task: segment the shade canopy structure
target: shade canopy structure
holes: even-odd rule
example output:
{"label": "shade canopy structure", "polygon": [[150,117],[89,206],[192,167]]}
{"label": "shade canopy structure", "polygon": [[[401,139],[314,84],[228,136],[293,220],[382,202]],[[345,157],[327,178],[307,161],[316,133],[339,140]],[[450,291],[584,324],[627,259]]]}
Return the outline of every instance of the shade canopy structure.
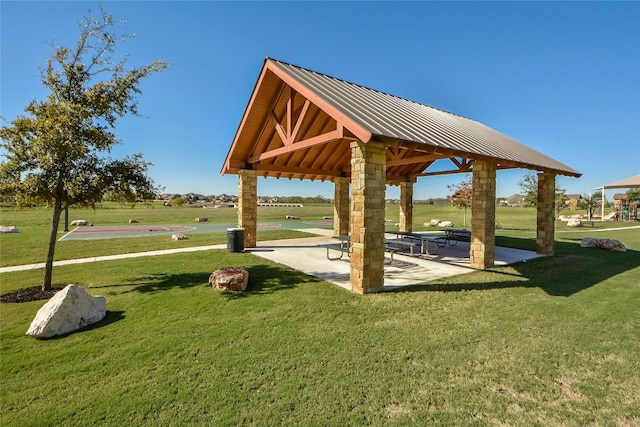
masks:
{"label": "shade canopy structure", "polygon": [[640,188],[640,174],[633,176],[602,186],[603,189],[618,189],[622,188],[625,189],[636,188]]}
{"label": "shade canopy structure", "polygon": [[[554,254],[554,229],[555,175],[579,177],[579,172],[474,120],[273,59],[266,58],[220,173],[238,175],[238,225],[244,229],[244,248],[256,247],[257,177],[331,181],[334,185],[334,236],[348,239],[351,290],[361,294],[381,291],[384,287],[385,233],[385,185],[398,185],[400,189],[399,232],[412,233],[413,184],[422,176],[456,173],[472,173],[471,209],[472,213],[469,256],[471,267],[482,269],[493,267],[495,259],[495,210],[496,170],[518,168],[538,171],[538,191],[536,252],[545,255]],[[450,165],[450,169],[431,168],[439,159]]]}
{"label": "shade canopy structure", "polygon": [[[472,171],[472,160],[484,160],[497,164],[498,169],[520,168],[561,175],[579,177],[579,172],[474,120],[273,59],[266,58],[256,84],[222,168],[221,174],[234,174],[243,169],[257,170],[258,176],[294,179],[329,180],[351,176],[350,145],[351,141],[382,142],[386,147],[386,184],[396,185],[402,182],[415,182],[421,176]],[[451,170],[428,171],[434,162],[441,159],[451,160]]]}
{"label": "shade canopy structure", "polygon": [[[604,221],[605,217],[605,190],[610,189],[627,189],[640,188],[640,174],[639,174],[608,184],[604,185],[598,188],[601,192],[601,220]],[[628,218],[631,220],[631,217]]]}

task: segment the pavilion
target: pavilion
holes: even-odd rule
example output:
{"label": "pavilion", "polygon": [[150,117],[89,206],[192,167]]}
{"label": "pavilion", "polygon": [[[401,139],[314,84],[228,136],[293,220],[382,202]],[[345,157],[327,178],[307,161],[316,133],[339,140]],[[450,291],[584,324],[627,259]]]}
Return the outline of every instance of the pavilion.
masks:
{"label": "pavilion", "polygon": [[[400,231],[412,231],[413,186],[419,177],[453,173],[472,173],[471,239],[469,253],[471,266],[480,269],[493,267],[495,260],[495,219],[496,173],[497,169],[518,168],[538,171],[538,196],[536,252],[545,255],[554,255],[554,212],[556,175],[579,177],[579,172],[476,121],[266,57],[263,66],[220,173],[238,175],[238,225],[245,229],[244,244],[246,248],[256,247],[257,210],[257,176],[334,182],[334,235],[351,235],[350,278],[352,291],[363,294],[380,291],[384,287],[385,203],[385,185],[400,186]],[[429,168],[436,160],[447,159],[451,162],[451,170],[430,172]]]}
{"label": "pavilion", "polygon": [[[632,176],[604,185],[596,189],[601,191],[601,221],[605,221],[605,190],[610,189],[631,189],[640,188],[640,174]],[[629,214],[629,220],[631,220],[631,216]]]}

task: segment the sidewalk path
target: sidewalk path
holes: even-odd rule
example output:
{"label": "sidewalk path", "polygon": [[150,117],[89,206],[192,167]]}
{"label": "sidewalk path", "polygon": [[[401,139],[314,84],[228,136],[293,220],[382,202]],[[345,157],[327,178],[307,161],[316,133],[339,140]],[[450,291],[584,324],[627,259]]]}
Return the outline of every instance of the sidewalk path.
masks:
{"label": "sidewalk path", "polygon": [[[192,252],[216,249],[222,249],[226,248],[226,244],[215,245],[192,247],[188,247],[176,249],[171,249],[143,252],[121,254],[83,258],[58,261],[54,261],[53,265],[58,266],[76,264],[132,258],[163,255],[188,252]],[[46,263],[38,263],[36,264],[20,265],[16,266],[0,267],[0,273],[30,270],[44,268]]]}
{"label": "sidewalk path", "polygon": [[[227,248],[227,244],[218,244],[216,245],[190,247],[142,252],[92,257],[75,259],[58,261],[54,261],[53,266],[57,266],[77,264],[104,261],[151,256],[165,255],[179,253],[192,252]],[[35,269],[40,269],[45,267],[45,263],[39,263],[35,264],[21,265],[16,266],[0,267],[0,273],[23,271]],[[308,228],[301,230],[312,234],[330,236],[332,235],[332,230],[321,229],[317,228]],[[266,241],[259,244],[273,244],[277,245],[277,242]],[[279,243],[286,242],[285,239]]]}

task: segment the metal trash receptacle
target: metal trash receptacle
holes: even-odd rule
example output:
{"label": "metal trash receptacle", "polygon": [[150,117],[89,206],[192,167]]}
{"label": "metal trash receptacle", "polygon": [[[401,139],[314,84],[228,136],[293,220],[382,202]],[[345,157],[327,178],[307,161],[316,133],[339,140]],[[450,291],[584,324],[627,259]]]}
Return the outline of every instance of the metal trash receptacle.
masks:
{"label": "metal trash receptacle", "polygon": [[244,228],[227,228],[227,250],[230,252],[244,252]]}

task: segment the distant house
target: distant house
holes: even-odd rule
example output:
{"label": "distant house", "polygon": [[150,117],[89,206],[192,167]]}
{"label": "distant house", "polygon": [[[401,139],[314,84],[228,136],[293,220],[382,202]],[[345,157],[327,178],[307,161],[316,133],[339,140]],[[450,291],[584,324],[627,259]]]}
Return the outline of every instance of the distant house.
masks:
{"label": "distant house", "polygon": [[506,205],[510,207],[520,207],[524,206],[524,201],[525,199],[523,195],[518,194],[514,194],[506,199]]}
{"label": "distant house", "polygon": [[570,208],[570,210],[576,210],[577,208],[578,200],[582,200],[582,196],[579,194],[568,194],[566,195],[567,199],[567,204]]}

